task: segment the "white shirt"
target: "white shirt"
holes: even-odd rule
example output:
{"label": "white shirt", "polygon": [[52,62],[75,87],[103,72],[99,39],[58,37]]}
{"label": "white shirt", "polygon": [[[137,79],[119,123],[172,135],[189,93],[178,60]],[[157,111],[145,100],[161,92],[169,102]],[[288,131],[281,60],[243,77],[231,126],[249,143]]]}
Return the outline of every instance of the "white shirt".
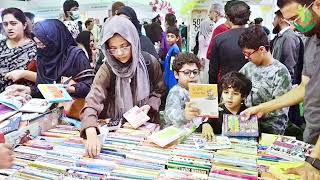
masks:
{"label": "white shirt", "polygon": [[226,18],[220,18],[215,24],[215,25],[213,29],[213,30],[220,25],[225,23],[226,22]]}

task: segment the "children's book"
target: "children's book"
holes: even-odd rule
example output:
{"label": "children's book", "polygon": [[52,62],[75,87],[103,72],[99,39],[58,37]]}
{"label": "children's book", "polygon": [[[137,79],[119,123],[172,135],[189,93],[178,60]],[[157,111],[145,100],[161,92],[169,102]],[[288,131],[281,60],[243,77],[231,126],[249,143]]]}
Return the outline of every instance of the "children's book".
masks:
{"label": "children's book", "polygon": [[300,166],[303,165],[304,162],[278,162],[277,164],[273,165],[271,165],[268,171],[270,173],[278,179],[285,180],[299,180],[302,178],[298,175],[290,174],[287,174],[284,172],[290,168],[295,168]]}
{"label": "children's book", "polygon": [[249,120],[242,120],[240,115],[223,114],[223,123],[222,130],[222,134],[226,136],[239,136],[254,137],[258,137],[259,135],[258,125],[258,121],[256,116],[251,116]]}
{"label": "children's book", "polygon": [[149,138],[152,142],[160,146],[161,147],[163,147],[171,143],[181,137],[185,135],[186,131],[184,129],[180,129],[173,126],[170,126],[166,128],[157,132],[153,133]]}
{"label": "children's book", "polygon": [[0,123],[0,133],[6,134],[16,130],[18,129],[20,124],[21,118],[22,113],[19,113]]}
{"label": "children's book", "polygon": [[132,107],[130,110],[123,114],[123,116],[131,125],[134,129],[138,128],[150,119],[150,117],[137,106]]}
{"label": "children's book", "polygon": [[217,85],[215,84],[201,84],[191,83],[190,82],[189,87],[190,103],[191,101],[193,107],[200,109],[200,116],[214,118],[218,118],[218,94]]}
{"label": "children's book", "polygon": [[310,156],[311,153],[314,146],[310,144],[301,141],[286,137],[282,136],[279,136],[276,140],[267,150],[268,153],[282,158],[287,160],[304,161],[306,157],[306,156]]}
{"label": "children's book", "polygon": [[63,86],[63,84],[38,84],[38,88],[46,100],[50,103],[54,103],[67,102],[72,100],[72,98],[67,91]]}

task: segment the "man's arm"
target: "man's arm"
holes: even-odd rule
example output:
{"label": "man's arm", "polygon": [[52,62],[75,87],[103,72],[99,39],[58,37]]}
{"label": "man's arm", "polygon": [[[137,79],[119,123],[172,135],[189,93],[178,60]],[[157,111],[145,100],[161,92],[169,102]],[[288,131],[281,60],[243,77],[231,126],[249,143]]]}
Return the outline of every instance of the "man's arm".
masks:
{"label": "man's arm", "polygon": [[297,104],[302,101],[304,100],[305,90],[305,88],[308,83],[310,79],[308,76],[306,76],[302,75],[302,80],[299,86],[291,90],[285,94],[275,99],[247,109],[241,113],[247,120],[252,115],[256,115],[260,118],[261,117],[265,114],[281,108],[288,107]]}

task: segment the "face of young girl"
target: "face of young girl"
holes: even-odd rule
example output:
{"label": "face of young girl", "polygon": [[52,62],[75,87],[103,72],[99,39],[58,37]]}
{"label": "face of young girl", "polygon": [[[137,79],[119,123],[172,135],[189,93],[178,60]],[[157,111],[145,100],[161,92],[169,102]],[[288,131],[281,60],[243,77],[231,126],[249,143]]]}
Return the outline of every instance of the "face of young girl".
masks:
{"label": "face of young girl", "polygon": [[111,55],[117,60],[122,63],[126,63],[131,59],[132,55],[132,48],[129,42],[119,35],[115,35],[107,41],[107,45],[108,49],[107,50],[110,55]]}

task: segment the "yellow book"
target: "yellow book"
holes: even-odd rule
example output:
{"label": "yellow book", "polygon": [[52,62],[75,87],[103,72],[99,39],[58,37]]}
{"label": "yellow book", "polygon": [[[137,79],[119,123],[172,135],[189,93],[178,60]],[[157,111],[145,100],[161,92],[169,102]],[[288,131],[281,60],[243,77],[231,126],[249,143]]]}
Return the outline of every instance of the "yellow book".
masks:
{"label": "yellow book", "polygon": [[299,180],[302,178],[298,175],[290,174],[285,174],[285,171],[290,168],[294,168],[303,165],[304,162],[303,161],[301,162],[280,162],[274,165],[271,165],[268,172],[270,173],[277,178],[281,180]]}
{"label": "yellow book", "polygon": [[218,93],[217,84],[202,84],[190,83],[189,85],[189,89],[190,103],[191,101],[193,107],[200,109],[200,116],[213,118],[217,118],[219,117],[218,110]]}

